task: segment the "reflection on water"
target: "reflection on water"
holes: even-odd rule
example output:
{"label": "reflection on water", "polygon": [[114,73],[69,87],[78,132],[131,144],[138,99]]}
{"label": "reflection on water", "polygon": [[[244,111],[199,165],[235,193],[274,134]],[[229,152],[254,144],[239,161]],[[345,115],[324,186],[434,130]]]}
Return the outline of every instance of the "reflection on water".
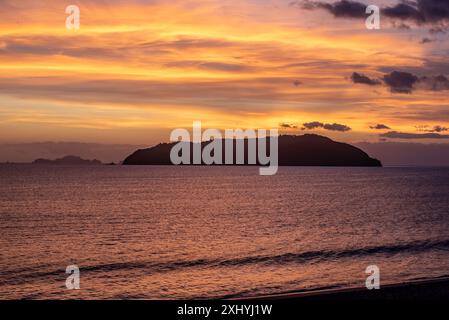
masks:
{"label": "reflection on water", "polygon": [[[317,168],[281,167],[276,176],[259,176],[257,167],[64,167],[21,165],[2,165],[0,169],[0,245],[0,298],[203,298],[257,295],[328,287],[363,286],[366,278],[365,269],[370,263],[380,266],[382,284],[420,278],[429,278],[449,274],[449,169],[385,168]],[[79,265],[81,272],[81,291],[68,291],[65,287],[65,268],[72,264]]]}

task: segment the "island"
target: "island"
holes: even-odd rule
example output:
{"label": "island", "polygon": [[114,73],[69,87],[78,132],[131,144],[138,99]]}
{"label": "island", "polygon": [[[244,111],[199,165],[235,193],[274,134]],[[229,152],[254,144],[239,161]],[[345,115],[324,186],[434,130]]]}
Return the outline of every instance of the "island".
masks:
{"label": "island", "polygon": [[69,156],[71,155],[61,158],[53,160],[45,159],[37,159],[31,163],[34,163],[32,164],[45,165],[102,165],[102,162],[98,160],[94,159],[95,160],[87,160],[80,158],[82,157],[74,156]]}
{"label": "island", "polygon": [[[334,141],[327,137],[314,134],[306,134],[304,135],[282,135],[278,137],[279,166],[328,166],[381,167],[382,163],[379,160],[371,158],[367,153],[356,147],[349,144]],[[177,142],[171,143],[161,143],[148,149],[140,149],[131,154],[123,161],[123,165],[172,165],[170,158],[170,152],[172,148]],[[203,148],[211,141],[201,142],[201,148]],[[248,164],[248,157],[245,153],[245,163],[243,164]],[[248,142],[245,138],[245,152],[246,153]],[[234,160],[235,158],[235,141],[234,139]],[[190,143],[191,150],[193,150],[193,143]],[[226,145],[223,140],[222,145]],[[225,150],[223,146],[223,155]]]}

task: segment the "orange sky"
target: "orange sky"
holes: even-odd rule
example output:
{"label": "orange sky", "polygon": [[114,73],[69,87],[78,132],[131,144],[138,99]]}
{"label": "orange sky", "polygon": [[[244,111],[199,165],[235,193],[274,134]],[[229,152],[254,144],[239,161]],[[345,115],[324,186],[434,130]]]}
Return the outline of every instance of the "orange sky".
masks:
{"label": "orange sky", "polygon": [[[298,127],[281,131],[287,133],[312,132],[300,130],[303,123],[315,121],[344,124],[353,129],[345,133],[318,129],[312,131],[345,141],[378,141],[381,131],[369,128],[377,124],[385,124],[394,131],[416,133],[418,128],[449,127],[449,90],[417,90],[407,94],[393,93],[387,85],[370,86],[351,82],[353,71],[373,78],[380,78],[393,70],[413,72],[420,76],[435,76],[446,72],[437,66],[449,66],[447,41],[439,39],[422,45],[421,40],[428,35],[426,29],[420,26],[407,30],[392,27],[392,22],[383,22],[381,30],[367,30],[363,20],[334,18],[328,12],[304,10],[280,0],[224,1],[209,0],[139,1],[76,1],[81,10],[81,30],[70,31],[65,28],[65,6],[59,1],[38,1],[24,0],[18,4],[14,1],[0,1],[0,142],[69,141],[148,144],[169,139],[169,131],[174,128],[191,126],[194,120],[201,120],[204,127],[225,128],[278,128],[282,122]],[[380,5],[396,1],[378,1]]]}

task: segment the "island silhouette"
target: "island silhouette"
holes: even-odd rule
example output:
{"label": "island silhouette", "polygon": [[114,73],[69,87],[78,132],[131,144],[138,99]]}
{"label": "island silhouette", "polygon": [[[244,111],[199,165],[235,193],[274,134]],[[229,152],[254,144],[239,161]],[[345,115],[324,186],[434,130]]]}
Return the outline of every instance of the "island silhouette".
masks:
{"label": "island silhouette", "polygon": [[[279,166],[344,166],[367,167],[381,167],[382,163],[378,160],[370,157],[367,153],[356,147],[346,143],[337,142],[326,137],[314,134],[306,134],[304,135],[282,135],[278,137],[278,142]],[[144,149],[139,149],[130,155],[123,161],[123,165],[172,165],[170,158],[170,152],[172,148],[177,142],[171,143],[161,143],[155,146]],[[245,160],[243,165],[248,165],[248,139],[244,139]],[[193,143],[190,142],[190,155],[191,159],[190,163],[193,163],[192,159],[193,155]],[[235,164],[236,140],[233,140],[233,155]],[[201,148],[203,148],[212,141],[201,142]],[[225,154],[225,145],[224,138],[222,142],[223,150],[223,159]],[[269,153],[269,144],[267,141],[267,153]]]}
{"label": "island silhouette", "polygon": [[62,158],[57,159],[53,160],[45,159],[37,159],[32,163],[34,164],[47,165],[102,165],[102,162],[98,160],[94,159],[95,160],[87,160],[80,158],[82,157],[68,155]]}

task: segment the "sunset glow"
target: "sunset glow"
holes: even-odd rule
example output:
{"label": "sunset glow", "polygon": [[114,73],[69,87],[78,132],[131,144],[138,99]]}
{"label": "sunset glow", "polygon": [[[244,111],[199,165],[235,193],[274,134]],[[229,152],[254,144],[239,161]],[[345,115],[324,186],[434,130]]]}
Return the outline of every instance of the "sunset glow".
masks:
{"label": "sunset glow", "polygon": [[414,26],[408,30],[395,28],[392,21],[383,20],[381,30],[366,30],[364,20],[335,18],[327,12],[305,10],[286,1],[179,1],[77,1],[81,11],[81,30],[70,31],[65,28],[65,6],[59,1],[25,1],[3,1],[0,16],[0,142],[24,142],[50,140],[95,142],[150,143],[168,140],[168,130],[178,127],[190,127],[193,120],[201,120],[205,126],[220,128],[277,128],[282,124],[291,124],[291,128],[284,128],[284,133],[302,133],[301,124],[314,121],[343,124],[353,129],[348,132],[324,132],[342,141],[378,141],[381,131],[369,128],[377,124],[385,124],[394,131],[416,133],[416,127],[449,126],[448,91],[417,89],[410,93],[395,93],[386,85],[366,85],[350,81],[354,72],[380,79],[392,71],[406,71],[421,76],[431,77],[448,73],[447,43],[438,38],[430,43],[420,43],[427,33],[425,26]]}

